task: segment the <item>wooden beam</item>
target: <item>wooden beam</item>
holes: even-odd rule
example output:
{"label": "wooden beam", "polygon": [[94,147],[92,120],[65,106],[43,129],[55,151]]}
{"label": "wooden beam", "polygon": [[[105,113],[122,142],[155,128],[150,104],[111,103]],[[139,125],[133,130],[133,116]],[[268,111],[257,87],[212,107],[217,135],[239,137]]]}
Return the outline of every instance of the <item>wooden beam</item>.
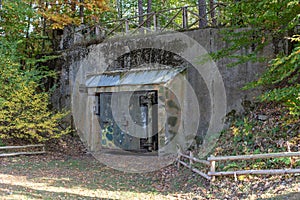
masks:
{"label": "wooden beam", "polygon": [[209,162],[205,160],[200,160],[194,157],[192,157],[185,155],[181,153],[180,152],[180,156],[190,159],[196,162],[204,164],[208,166],[210,166],[210,162]]}
{"label": "wooden beam", "polygon": [[211,177],[206,174],[202,172],[197,169],[193,168],[184,162],[179,160],[178,161],[179,163],[190,169],[194,172],[200,175],[208,180],[211,180]]}
{"label": "wooden beam", "polygon": [[42,144],[35,144],[37,145],[32,145],[18,146],[4,146],[0,147],[0,150],[13,149],[29,148],[34,147],[43,147],[46,145]]}
{"label": "wooden beam", "polygon": [[47,152],[44,151],[41,151],[37,152],[23,152],[9,153],[0,154],[0,157],[6,157],[13,156],[24,155],[28,155],[43,154]]}
{"label": "wooden beam", "polygon": [[263,174],[267,175],[282,174],[300,173],[300,169],[275,169],[271,170],[244,170],[236,171],[212,172],[208,172],[208,175],[211,176],[235,175],[250,175],[254,174],[259,175],[259,174],[263,175]]}
{"label": "wooden beam", "polygon": [[247,155],[229,156],[223,156],[217,157],[211,156],[206,160],[211,161],[221,161],[236,160],[240,160],[257,159],[271,158],[286,157],[295,157],[300,156],[300,152],[283,152],[281,153],[273,153],[261,154]]}

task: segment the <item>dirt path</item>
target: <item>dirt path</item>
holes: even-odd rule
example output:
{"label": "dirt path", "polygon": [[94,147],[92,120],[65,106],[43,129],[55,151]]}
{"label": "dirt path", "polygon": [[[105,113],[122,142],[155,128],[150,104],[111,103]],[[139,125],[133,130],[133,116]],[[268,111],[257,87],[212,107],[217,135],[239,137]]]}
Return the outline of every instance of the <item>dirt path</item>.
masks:
{"label": "dirt path", "polygon": [[134,173],[151,172],[159,170],[174,163],[175,159],[176,159],[176,155],[170,156],[165,156],[159,157],[155,154],[147,153],[136,153],[123,151],[109,150],[107,151],[103,151],[96,153],[93,154],[94,157],[102,163],[114,169],[127,172]]}

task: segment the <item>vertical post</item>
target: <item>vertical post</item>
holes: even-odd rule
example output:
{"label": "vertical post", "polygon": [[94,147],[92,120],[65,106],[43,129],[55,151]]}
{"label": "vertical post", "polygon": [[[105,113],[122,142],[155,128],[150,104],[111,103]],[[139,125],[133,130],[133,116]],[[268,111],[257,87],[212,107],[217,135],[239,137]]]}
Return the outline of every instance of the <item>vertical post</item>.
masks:
{"label": "vertical post", "polygon": [[183,29],[187,29],[188,27],[188,12],[187,11],[188,7],[186,6],[184,7],[182,7],[182,27]]}
{"label": "vertical post", "polygon": [[129,30],[129,23],[128,19],[125,19],[125,33],[128,34]]}
{"label": "vertical post", "polygon": [[98,24],[96,24],[95,27],[95,32],[96,38],[99,34],[100,36],[100,29]]}
{"label": "vertical post", "polygon": [[155,32],[157,29],[157,24],[156,17],[156,13],[154,13],[153,16],[153,28]]}
{"label": "vertical post", "polygon": [[[210,172],[215,172],[215,161],[214,160],[210,160]],[[211,182],[212,180],[212,183],[215,179],[215,176],[212,176]],[[213,158],[211,157],[215,157],[211,155],[210,157]]]}
{"label": "vertical post", "polygon": [[[295,161],[294,157],[290,157],[290,167],[292,168],[295,162]],[[286,143],[287,147],[287,151],[290,152],[291,152],[290,145],[291,144],[287,141]]]}
{"label": "vertical post", "polygon": [[179,145],[177,143],[177,149],[178,147],[177,152],[177,167],[178,171],[180,167],[180,161],[179,163],[181,156],[181,150]]}
{"label": "vertical post", "polygon": [[179,171],[180,167],[180,161],[179,163],[180,159],[180,154],[178,154],[177,161],[177,168]]}
{"label": "vertical post", "polygon": [[191,168],[193,163],[194,163],[192,157],[193,159],[193,152],[191,150],[189,153],[190,159],[189,160],[190,164],[189,162],[190,166]]}

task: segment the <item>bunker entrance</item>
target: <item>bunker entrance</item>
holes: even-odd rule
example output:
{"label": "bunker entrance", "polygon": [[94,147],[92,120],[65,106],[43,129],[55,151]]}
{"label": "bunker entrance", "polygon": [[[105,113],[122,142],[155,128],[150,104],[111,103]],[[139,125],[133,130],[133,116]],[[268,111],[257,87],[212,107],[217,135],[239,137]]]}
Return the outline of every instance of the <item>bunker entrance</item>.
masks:
{"label": "bunker entrance", "polygon": [[101,142],[103,147],[112,148],[119,148],[126,151],[149,152],[158,151],[158,112],[157,91],[152,90],[150,91],[140,91],[104,92],[98,93],[99,117],[101,132]]}

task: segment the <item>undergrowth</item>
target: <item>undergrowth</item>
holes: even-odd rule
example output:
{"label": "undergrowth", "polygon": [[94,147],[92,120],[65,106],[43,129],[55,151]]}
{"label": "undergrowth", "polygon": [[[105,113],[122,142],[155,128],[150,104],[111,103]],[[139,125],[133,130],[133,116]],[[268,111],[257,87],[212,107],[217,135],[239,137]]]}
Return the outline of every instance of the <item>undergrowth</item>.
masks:
{"label": "undergrowth", "polygon": [[[266,153],[293,151],[291,152],[300,151],[300,128],[299,121],[290,118],[289,112],[285,107],[271,104],[267,105],[260,104],[243,116],[239,116],[235,115],[230,117],[231,124],[230,128],[222,132],[218,142],[217,147],[214,152],[214,156],[223,156],[244,155]],[[260,169],[273,169],[294,168],[300,166],[300,160],[295,158],[275,158],[271,159],[259,159],[253,160],[233,161],[217,162],[217,168],[224,171],[235,170]]]}

